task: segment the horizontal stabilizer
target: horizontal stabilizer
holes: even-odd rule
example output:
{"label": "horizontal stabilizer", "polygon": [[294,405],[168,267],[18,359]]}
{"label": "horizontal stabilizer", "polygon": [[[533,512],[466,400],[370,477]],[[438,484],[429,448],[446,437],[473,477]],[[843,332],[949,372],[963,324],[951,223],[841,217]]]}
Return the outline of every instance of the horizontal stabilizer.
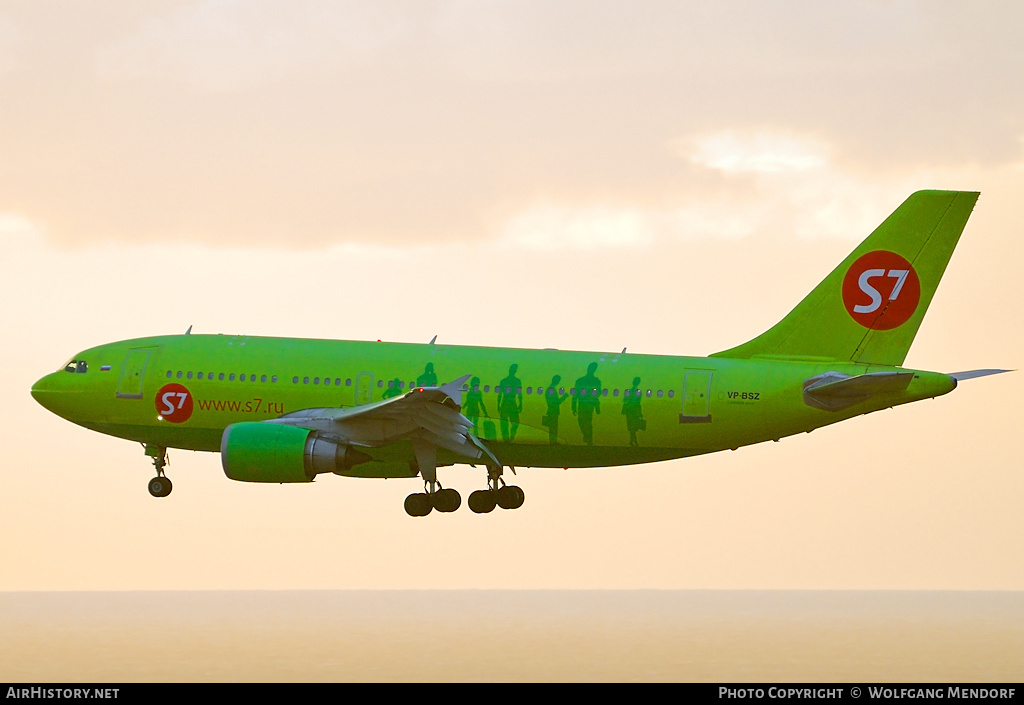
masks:
{"label": "horizontal stabilizer", "polygon": [[885,371],[852,376],[834,371],[830,371],[805,380],[803,387],[804,402],[809,406],[828,411],[839,411],[860,403],[880,394],[902,392],[908,387],[913,378],[913,373]]}
{"label": "horizontal stabilizer", "polygon": [[1015,370],[991,369],[980,369],[978,370],[974,370],[951,373],[948,375],[958,382],[971,379],[1013,371]]}

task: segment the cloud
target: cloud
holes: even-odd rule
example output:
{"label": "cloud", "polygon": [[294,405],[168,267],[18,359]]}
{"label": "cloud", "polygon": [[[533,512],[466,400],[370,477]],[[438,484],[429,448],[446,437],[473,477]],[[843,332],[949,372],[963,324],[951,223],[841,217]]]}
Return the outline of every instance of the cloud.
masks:
{"label": "cloud", "polygon": [[499,246],[541,251],[649,248],[662,242],[706,238],[736,239],[750,234],[753,226],[750,210],[744,214],[731,212],[727,204],[703,204],[670,209],[592,206],[573,207],[555,206],[537,206],[525,209],[504,223],[497,238]]}
{"label": "cloud", "polygon": [[8,252],[11,246],[22,246],[41,242],[45,231],[42,226],[17,213],[0,213],[0,241]]}
{"label": "cloud", "polygon": [[681,141],[678,147],[692,163],[731,174],[750,172],[767,173],[820,169],[826,166],[829,148],[826,144],[803,137],[761,131],[750,134],[741,134],[727,130]]}

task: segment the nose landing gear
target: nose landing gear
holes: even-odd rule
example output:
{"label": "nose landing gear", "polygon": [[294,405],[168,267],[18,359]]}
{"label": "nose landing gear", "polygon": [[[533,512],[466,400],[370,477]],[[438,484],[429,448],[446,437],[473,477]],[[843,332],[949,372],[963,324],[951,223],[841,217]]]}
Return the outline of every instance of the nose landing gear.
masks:
{"label": "nose landing gear", "polygon": [[151,479],[148,484],[148,489],[150,494],[155,497],[167,497],[171,492],[173,487],[170,479],[165,476],[164,471],[165,466],[168,464],[166,448],[150,446],[146,445],[145,448],[146,455],[151,457],[158,476]]}

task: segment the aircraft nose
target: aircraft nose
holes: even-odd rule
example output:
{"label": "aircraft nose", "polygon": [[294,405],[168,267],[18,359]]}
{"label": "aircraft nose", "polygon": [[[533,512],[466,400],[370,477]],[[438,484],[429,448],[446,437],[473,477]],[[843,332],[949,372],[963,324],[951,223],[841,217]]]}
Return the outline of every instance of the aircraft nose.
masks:
{"label": "aircraft nose", "polygon": [[58,373],[51,373],[38,380],[31,388],[31,395],[41,406],[54,413],[61,415],[57,408],[58,397],[60,393],[54,378]]}

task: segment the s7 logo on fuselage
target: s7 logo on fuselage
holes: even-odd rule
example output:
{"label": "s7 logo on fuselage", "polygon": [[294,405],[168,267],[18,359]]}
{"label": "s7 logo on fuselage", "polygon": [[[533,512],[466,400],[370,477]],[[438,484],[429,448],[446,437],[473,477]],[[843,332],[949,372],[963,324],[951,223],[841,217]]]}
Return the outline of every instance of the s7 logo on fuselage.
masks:
{"label": "s7 logo on fuselage", "polygon": [[155,400],[156,409],[161,419],[174,423],[181,423],[189,419],[193,411],[193,397],[187,388],[180,384],[170,383],[160,388],[156,395]]}
{"label": "s7 logo on fuselage", "polygon": [[893,252],[878,250],[861,256],[851,265],[844,278],[842,292],[844,305],[851,317],[862,326],[876,330],[889,330],[904,324],[916,311],[920,298],[920,283],[916,272],[911,264],[903,257]]}

